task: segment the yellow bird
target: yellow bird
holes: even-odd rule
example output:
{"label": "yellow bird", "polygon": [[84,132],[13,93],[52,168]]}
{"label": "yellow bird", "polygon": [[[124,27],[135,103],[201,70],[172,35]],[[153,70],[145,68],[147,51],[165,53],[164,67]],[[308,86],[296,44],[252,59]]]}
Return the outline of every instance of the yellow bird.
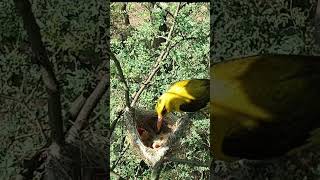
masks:
{"label": "yellow bird", "polygon": [[213,65],[211,68],[210,101],[211,124],[210,131],[211,151],[216,160],[220,160],[231,161],[245,158],[258,160],[281,156],[289,152],[293,152],[301,147],[315,143],[320,141],[320,104],[320,57],[295,55],[264,55],[262,56],[255,56],[232,60]]}
{"label": "yellow bird", "polygon": [[164,114],[175,111],[182,112],[180,111],[187,112],[194,112],[199,110],[207,105],[210,99],[210,79],[192,79],[190,80],[184,80],[177,82],[170,86],[169,90],[162,95],[158,100],[155,108],[158,115],[157,128],[159,132],[162,125]]}

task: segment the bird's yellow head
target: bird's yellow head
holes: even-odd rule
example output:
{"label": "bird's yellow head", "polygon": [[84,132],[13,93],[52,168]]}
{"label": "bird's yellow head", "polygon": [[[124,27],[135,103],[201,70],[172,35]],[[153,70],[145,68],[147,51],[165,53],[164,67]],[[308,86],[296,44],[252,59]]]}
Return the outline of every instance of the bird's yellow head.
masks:
{"label": "bird's yellow head", "polygon": [[166,92],[168,93],[164,93],[158,100],[155,108],[158,116],[157,129],[160,130],[163,120],[163,118],[167,113],[175,111],[180,111],[180,106],[184,101],[180,96],[174,93]]}
{"label": "bird's yellow head", "polygon": [[167,93],[164,93],[157,101],[155,109],[158,116],[157,127],[158,130],[160,130],[163,121],[163,117],[165,116],[165,114],[172,111],[172,108],[170,104],[171,98],[167,98],[169,97]]}

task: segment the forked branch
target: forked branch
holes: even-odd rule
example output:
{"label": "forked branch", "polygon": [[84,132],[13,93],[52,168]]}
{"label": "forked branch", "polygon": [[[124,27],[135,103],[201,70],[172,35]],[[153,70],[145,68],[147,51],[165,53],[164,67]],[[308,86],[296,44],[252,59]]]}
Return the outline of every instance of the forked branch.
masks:
{"label": "forked branch", "polygon": [[48,110],[49,122],[51,129],[51,137],[53,141],[60,145],[64,143],[63,129],[63,125],[61,107],[59,86],[54,72],[52,67],[52,63],[49,61],[46,50],[41,39],[40,29],[36,22],[36,20],[32,12],[30,2],[27,0],[14,0],[15,7],[22,18],[23,22],[24,28],[27,32],[28,38],[31,44],[32,53],[36,63],[40,64],[41,68],[42,79],[47,91],[48,97],[47,102],[48,100]]}

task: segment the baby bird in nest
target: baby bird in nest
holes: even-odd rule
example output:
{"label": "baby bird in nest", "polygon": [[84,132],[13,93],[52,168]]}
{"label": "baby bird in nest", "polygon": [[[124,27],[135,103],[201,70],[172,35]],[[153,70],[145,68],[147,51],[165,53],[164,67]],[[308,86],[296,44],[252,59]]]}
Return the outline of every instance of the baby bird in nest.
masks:
{"label": "baby bird in nest", "polygon": [[149,119],[139,124],[137,130],[140,136],[140,140],[142,141],[145,146],[151,148],[156,149],[164,146],[168,139],[168,137],[172,132],[174,127],[169,123],[164,123],[162,130],[160,133],[157,133],[155,128],[156,120],[157,116],[153,118]]}

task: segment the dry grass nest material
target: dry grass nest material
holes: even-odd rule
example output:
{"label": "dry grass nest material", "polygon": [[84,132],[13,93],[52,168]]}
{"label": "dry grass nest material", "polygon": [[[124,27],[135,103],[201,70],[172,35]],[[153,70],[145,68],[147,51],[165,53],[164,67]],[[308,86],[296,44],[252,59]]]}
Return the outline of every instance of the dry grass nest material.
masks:
{"label": "dry grass nest material", "polygon": [[179,148],[179,139],[185,135],[187,128],[190,124],[189,118],[186,115],[180,118],[170,113],[165,116],[164,121],[162,125],[161,131],[157,133],[156,128],[157,116],[155,112],[136,108],[137,109],[126,110],[126,118],[128,133],[128,137],[134,151],[139,156],[150,166],[154,167],[157,163],[163,160]]}

